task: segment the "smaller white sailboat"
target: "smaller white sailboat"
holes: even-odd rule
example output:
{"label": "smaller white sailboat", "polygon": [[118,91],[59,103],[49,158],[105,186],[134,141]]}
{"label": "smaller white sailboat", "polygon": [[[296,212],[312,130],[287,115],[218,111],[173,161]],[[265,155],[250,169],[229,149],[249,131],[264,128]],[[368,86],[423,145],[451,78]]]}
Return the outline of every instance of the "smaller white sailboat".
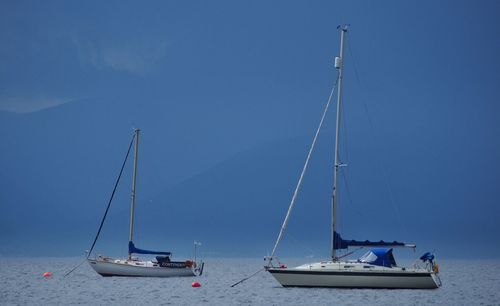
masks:
{"label": "smaller white sailboat", "polygon": [[[153,277],[198,276],[203,273],[204,264],[203,261],[196,261],[196,248],[199,243],[195,241],[195,260],[173,261],[171,259],[172,253],[163,251],[153,251],[136,248],[133,241],[135,204],[137,168],[138,161],[139,129],[136,129],[117,181],[118,183],[132,145],[135,140],[134,161],[134,168],[132,186],[132,197],[130,221],[130,233],[128,247],[128,257],[125,259],[118,259],[96,254],[95,258],[91,259],[90,256],[97,240],[110,206],[114,191],[103,218],[99,229],[92,246],[87,256],[87,260],[91,267],[99,274],[105,276]],[[156,255],[155,260],[141,260],[133,254],[143,254]]]}
{"label": "smaller white sailboat", "polygon": [[[340,162],[339,153],[339,136],[342,99],[343,59],[344,37],[347,32],[347,26],[338,27],[341,33],[340,48],[340,56],[335,59],[335,66],[339,72],[336,86],[338,86],[337,101],[335,152],[332,204],[331,245],[331,260],[305,264],[292,268],[288,268],[275,257],[276,249],[282,238],[292,210],[320,130],[334,92],[335,86],[332,91],[314,138],[304,167],[276,242],[270,256],[266,257],[267,263],[265,268],[283,287],[327,287],[350,288],[384,288],[429,289],[438,288],[441,284],[438,274],[439,270],[437,265],[434,261],[434,254],[426,253],[420,258],[426,267],[419,268],[416,264],[413,268],[398,267],[392,253],[393,247],[408,247],[415,248],[415,245],[399,242],[343,240],[337,230],[337,203],[338,193],[337,188],[339,168],[346,165]],[[376,247],[357,260],[341,260],[344,256],[338,256],[338,250],[347,249],[351,247]]]}

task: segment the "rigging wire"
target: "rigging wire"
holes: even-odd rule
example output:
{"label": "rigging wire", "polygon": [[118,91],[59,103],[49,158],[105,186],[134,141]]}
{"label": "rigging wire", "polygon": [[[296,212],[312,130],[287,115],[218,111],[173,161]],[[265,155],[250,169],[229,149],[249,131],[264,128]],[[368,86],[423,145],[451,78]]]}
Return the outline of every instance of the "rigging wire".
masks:
{"label": "rigging wire", "polygon": [[87,255],[87,259],[90,256],[102,229],[105,220],[109,210],[111,204],[114,197],[114,195],[120,180],[126,163],[132,147],[136,135],[135,132],[133,136],[130,143],[124,160],[120,171],[113,190],[110,198],[104,215],[102,219],[98,230],[92,245]]}
{"label": "rigging wire", "polygon": [[333,86],[324,110],[318,127],[314,137],[304,165],[296,187],[288,210],[286,215],[282,226],[275,244],[272,251],[271,255],[269,258],[270,262],[274,256],[277,247],[282,238],[288,222],[291,212],[293,208],[299,191],[302,184],[303,178],[306,171],[313,151],[320,131],[327,113],[329,106],[338,83],[338,76]]}
{"label": "rigging wire", "polygon": [[[397,221],[400,227],[408,236],[408,232],[401,219],[401,212],[399,207],[396,203],[393,191],[389,182],[389,177],[385,169],[382,165],[382,161],[374,154],[376,161],[376,163],[382,174],[385,186],[388,192],[391,205],[397,215]],[[373,139],[376,144],[378,138],[375,132],[374,124],[370,116],[369,110],[365,99],[361,99],[364,107],[364,111],[366,112],[368,120],[370,127],[370,132]],[[350,42],[347,41],[348,48],[353,65],[355,76],[357,80],[360,87],[364,87],[360,79],[357,68],[355,58],[352,51]],[[362,89],[361,92],[365,92]]]}
{"label": "rigging wire", "polygon": [[359,210],[355,208],[354,203],[352,200],[352,198],[347,176],[347,171],[346,171],[342,169],[340,171],[343,177],[343,180],[350,205],[359,216],[364,216],[364,214]]}
{"label": "rigging wire", "polygon": [[65,277],[71,273],[79,267],[85,260],[89,258],[91,254],[99,236],[113,199],[118,185],[120,180],[126,163],[132,147],[133,143],[135,139],[135,132],[133,136],[130,143],[124,160],[120,171],[116,181],[110,198],[108,204],[96,235],[94,240],[90,249],[87,253],[86,258],[74,268],[64,275]]}
{"label": "rigging wire", "polygon": [[[344,148],[345,154],[345,159],[347,161],[351,160],[350,159],[347,128],[348,126],[347,121],[346,108],[348,108],[344,106],[341,110],[344,120],[342,120],[342,131],[343,135],[342,139],[344,140],[344,144],[342,147]],[[352,199],[352,194],[348,183],[347,172],[349,171],[345,170],[349,167],[340,167],[340,171],[343,178],[343,180],[347,196],[350,206],[354,209],[357,214],[362,216],[363,214],[362,212],[355,208],[354,203]],[[343,158],[340,158],[340,160],[344,160]],[[346,165],[348,164],[347,162]]]}
{"label": "rigging wire", "polygon": [[296,237],[292,233],[288,232],[287,234],[287,238],[289,237],[295,244],[293,245],[296,245],[302,249],[302,250],[307,252],[306,254],[314,256],[316,255],[313,255],[319,253],[318,250],[313,249],[313,247],[312,247]]}
{"label": "rigging wire", "polygon": [[[343,107],[339,108],[340,113],[340,117],[342,117],[340,130],[340,134],[342,134],[340,142],[341,144],[339,147],[341,148],[338,153],[339,164],[343,165],[343,167],[338,167],[342,175],[344,173],[343,169],[348,165],[349,157],[347,137],[347,125],[346,107],[344,104]],[[338,232],[344,232],[344,225],[345,215],[338,213],[337,216],[336,224]],[[341,208],[341,201],[339,200],[342,193],[339,187],[336,192],[337,202],[337,210],[339,211]],[[347,190],[347,196],[350,203],[352,204],[351,196],[349,190]],[[338,250],[339,254],[343,252],[343,250]],[[344,175],[344,184],[348,184],[346,183]]]}
{"label": "rigging wire", "polygon": [[360,247],[356,249],[343,255],[337,258],[340,259],[341,259],[351,255],[357,252],[358,251],[363,249],[365,247]]}

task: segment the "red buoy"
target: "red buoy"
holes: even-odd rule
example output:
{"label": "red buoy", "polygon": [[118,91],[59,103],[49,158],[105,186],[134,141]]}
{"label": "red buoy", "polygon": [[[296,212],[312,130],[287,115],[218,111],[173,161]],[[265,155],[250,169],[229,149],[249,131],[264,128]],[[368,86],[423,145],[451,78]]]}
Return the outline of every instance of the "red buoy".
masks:
{"label": "red buoy", "polygon": [[193,282],[192,285],[192,287],[196,288],[201,287],[201,284],[198,282]]}
{"label": "red buoy", "polygon": [[52,273],[50,272],[44,272],[43,275],[43,277],[48,278],[52,276]]}

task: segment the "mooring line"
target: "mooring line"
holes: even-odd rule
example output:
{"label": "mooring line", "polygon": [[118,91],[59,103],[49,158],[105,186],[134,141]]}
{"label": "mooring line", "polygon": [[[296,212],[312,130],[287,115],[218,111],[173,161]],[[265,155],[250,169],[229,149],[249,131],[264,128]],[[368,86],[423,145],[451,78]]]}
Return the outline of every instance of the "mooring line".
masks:
{"label": "mooring line", "polygon": [[239,284],[251,278],[257,274],[265,269],[265,268],[266,267],[262,268],[256,272],[249,276],[245,278],[244,278],[236,283],[230,286],[231,288],[234,287]]}
{"label": "mooring line", "polygon": [[87,259],[86,257],[84,260],[83,260],[76,266],[71,270],[64,275],[64,277],[68,276],[70,274],[83,264]]}

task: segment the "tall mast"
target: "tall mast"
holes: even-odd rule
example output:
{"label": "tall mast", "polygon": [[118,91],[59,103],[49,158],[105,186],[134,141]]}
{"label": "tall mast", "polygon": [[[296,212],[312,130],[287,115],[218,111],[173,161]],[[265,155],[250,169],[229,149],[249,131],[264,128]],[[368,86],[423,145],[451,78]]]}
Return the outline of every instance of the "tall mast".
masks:
{"label": "tall mast", "polygon": [[340,47],[340,55],[335,60],[335,67],[339,70],[338,81],[337,107],[336,124],[335,149],[334,177],[333,180],[332,205],[332,217],[331,240],[331,252],[332,260],[335,261],[337,259],[335,247],[335,236],[337,225],[337,202],[338,194],[337,190],[338,180],[338,172],[341,165],[339,154],[339,138],[341,114],[342,96],[343,67],[344,39],[345,33],[347,33],[348,25],[338,26],[341,32]]}
{"label": "tall mast", "polygon": [[[139,134],[140,130],[139,129],[135,129],[135,139],[134,160],[134,167],[132,184],[131,201],[130,223],[130,230],[129,241],[133,241],[133,236],[134,216],[135,205],[136,191],[136,180],[137,172],[138,156],[139,138]],[[129,261],[131,258],[132,253],[131,255],[130,251],[128,255]]]}

